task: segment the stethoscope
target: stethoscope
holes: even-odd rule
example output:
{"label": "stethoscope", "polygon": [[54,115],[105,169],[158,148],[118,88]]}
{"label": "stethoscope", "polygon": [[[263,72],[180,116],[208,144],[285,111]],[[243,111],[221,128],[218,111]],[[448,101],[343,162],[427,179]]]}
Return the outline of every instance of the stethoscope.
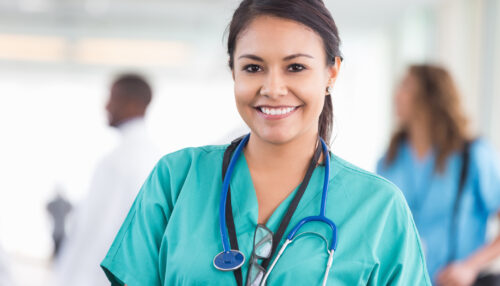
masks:
{"label": "stethoscope", "polygon": [[[235,249],[231,249],[228,236],[228,232],[226,222],[226,204],[228,191],[231,177],[237,160],[250,137],[250,133],[244,137],[235,150],[224,177],[219,209],[219,223],[222,242],[223,247],[223,251],[219,253],[214,257],[213,264],[218,270],[225,271],[233,271],[238,269],[245,263],[245,255],[240,251]],[[294,239],[299,229],[306,223],[314,221],[322,222],[328,225],[332,231],[332,240],[328,249],[329,256],[323,282],[324,286],[332,263],[333,255],[337,246],[337,229],[335,223],[326,217],[325,210],[329,182],[330,164],[330,157],[327,145],[321,137],[320,140],[325,160],[325,172],[322,195],[321,206],[319,215],[306,217],[301,220],[297,224],[289,233],[285,242],[281,248],[262,281],[263,286],[271,271],[274,267],[286,248]]]}

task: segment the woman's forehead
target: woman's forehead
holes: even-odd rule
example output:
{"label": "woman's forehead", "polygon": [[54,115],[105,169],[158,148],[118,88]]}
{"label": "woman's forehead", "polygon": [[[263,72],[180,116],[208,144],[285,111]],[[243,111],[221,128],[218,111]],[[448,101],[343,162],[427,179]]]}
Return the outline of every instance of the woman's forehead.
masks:
{"label": "woman's forehead", "polygon": [[324,46],[322,38],[310,28],[298,22],[292,20],[265,15],[267,16],[259,16],[252,20],[244,30],[238,36],[236,43],[235,56],[243,54],[267,54],[271,55],[284,56],[292,54],[302,53],[309,54],[315,58],[320,58],[325,56]]}

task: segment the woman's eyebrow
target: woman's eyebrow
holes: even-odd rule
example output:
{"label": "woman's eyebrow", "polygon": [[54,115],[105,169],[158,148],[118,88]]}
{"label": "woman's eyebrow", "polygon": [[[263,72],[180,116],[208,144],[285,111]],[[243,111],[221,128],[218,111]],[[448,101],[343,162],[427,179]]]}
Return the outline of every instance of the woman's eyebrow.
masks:
{"label": "woman's eyebrow", "polygon": [[314,57],[308,54],[300,53],[296,53],[298,54],[294,54],[284,57],[283,59],[284,61],[288,61],[298,57],[305,57],[313,59]]}
{"label": "woman's eyebrow", "polygon": [[[285,57],[284,56],[283,61],[288,61],[298,57],[305,57],[309,58],[314,59],[314,57],[308,54],[300,53],[296,53],[298,54],[293,54]],[[263,62],[264,61],[261,57],[251,54],[244,54],[240,56],[239,55],[238,59],[245,58],[251,59],[257,61]]]}
{"label": "woman's eyebrow", "polygon": [[255,55],[251,54],[244,54],[240,56],[239,55],[238,59],[245,58],[246,58],[262,62],[264,61],[263,59]]}

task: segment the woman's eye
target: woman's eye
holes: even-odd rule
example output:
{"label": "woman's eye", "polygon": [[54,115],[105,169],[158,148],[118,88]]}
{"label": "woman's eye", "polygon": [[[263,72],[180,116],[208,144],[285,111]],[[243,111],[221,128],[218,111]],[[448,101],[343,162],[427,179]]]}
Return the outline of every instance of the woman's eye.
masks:
{"label": "woman's eye", "polygon": [[248,71],[246,72],[254,73],[258,72],[262,70],[260,66],[254,64],[251,64],[244,66],[243,70]]}
{"label": "woman's eye", "polygon": [[305,66],[304,66],[300,64],[291,64],[288,68],[289,71],[294,72],[299,72],[305,69]]}

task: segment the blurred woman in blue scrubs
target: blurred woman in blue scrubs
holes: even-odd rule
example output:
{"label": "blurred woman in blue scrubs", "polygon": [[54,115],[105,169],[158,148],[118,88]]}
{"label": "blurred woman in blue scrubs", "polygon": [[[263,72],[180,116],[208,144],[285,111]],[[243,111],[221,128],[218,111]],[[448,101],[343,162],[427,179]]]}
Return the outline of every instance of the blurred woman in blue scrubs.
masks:
{"label": "blurred woman in blue scrubs", "polygon": [[[447,71],[441,67],[429,65],[414,65],[409,68],[396,93],[395,104],[399,125],[391,140],[386,154],[379,162],[377,169],[378,173],[395,183],[403,192],[411,209],[424,246],[430,276],[437,285],[472,285],[483,267],[500,254],[500,240],[498,236],[490,245],[485,242],[486,226],[488,217],[498,212],[500,207],[500,163],[494,149],[483,139],[472,140],[456,87]],[[464,181],[458,200],[462,167],[465,166]]]}

